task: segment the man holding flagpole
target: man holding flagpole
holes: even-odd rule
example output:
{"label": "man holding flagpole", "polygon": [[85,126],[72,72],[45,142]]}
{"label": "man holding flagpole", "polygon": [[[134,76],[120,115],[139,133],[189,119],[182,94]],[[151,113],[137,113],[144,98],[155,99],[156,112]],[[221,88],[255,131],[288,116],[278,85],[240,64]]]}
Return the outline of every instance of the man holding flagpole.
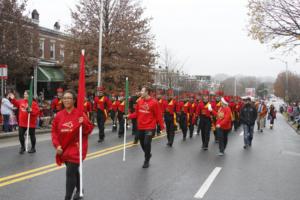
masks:
{"label": "man holding flagpole", "polygon": [[139,133],[139,137],[140,143],[145,155],[145,160],[143,166],[143,168],[148,168],[150,159],[152,157],[151,150],[151,144],[154,132],[155,134],[157,122],[160,126],[162,131],[163,130],[165,129],[164,125],[161,111],[158,102],[148,94],[151,92],[149,87],[144,86],[141,90],[141,99],[137,102],[135,113],[131,113],[131,114],[127,116],[131,119],[136,118],[137,120],[137,124]]}
{"label": "man holding flagpole", "polygon": [[[10,98],[13,105],[19,109],[18,120],[19,118],[19,139],[21,146],[19,153],[23,155],[26,150],[29,153],[35,153],[36,151],[35,144],[36,146],[36,140],[35,131],[37,123],[37,119],[40,111],[39,108],[38,104],[34,101],[33,102],[32,91],[32,81],[33,83],[32,79],[30,85],[30,90],[26,90],[24,93],[24,99],[16,100],[14,94],[12,93],[9,94],[9,98]],[[28,138],[30,134],[31,145],[31,149],[28,151]],[[26,136],[26,143],[25,140],[25,133],[27,133]]]}

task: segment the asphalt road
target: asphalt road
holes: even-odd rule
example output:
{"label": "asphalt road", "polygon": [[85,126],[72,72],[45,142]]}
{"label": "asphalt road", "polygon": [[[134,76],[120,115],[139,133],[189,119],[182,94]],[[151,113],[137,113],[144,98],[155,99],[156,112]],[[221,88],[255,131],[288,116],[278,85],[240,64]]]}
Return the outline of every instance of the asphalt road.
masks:
{"label": "asphalt road", "polygon": [[[279,114],[275,124],[274,130],[267,129],[262,133],[255,132],[253,144],[251,149],[243,150],[243,137],[241,129],[230,134],[225,156],[221,157],[216,156],[219,147],[211,140],[208,152],[201,150],[201,137],[195,135],[193,139],[188,139],[184,142],[181,134],[177,134],[173,148],[166,147],[166,139],[164,135],[154,140],[152,144],[152,155],[150,169],[142,169],[143,155],[140,146],[130,144],[133,138],[129,134],[126,152],[126,162],[122,162],[122,139],[117,138],[117,134],[108,131],[105,143],[97,144],[97,131],[89,138],[89,157],[84,163],[84,177],[85,199],[90,200],[190,200],[194,199],[221,200],[300,200],[300,138]],[[64,200],[65,188],[65,168],[57,168],[54,163],[54,151],[48,134],[38,137],[37,153],[33,155],[19,155],[17,143],[10,140],[0,141],[0,200]]]}

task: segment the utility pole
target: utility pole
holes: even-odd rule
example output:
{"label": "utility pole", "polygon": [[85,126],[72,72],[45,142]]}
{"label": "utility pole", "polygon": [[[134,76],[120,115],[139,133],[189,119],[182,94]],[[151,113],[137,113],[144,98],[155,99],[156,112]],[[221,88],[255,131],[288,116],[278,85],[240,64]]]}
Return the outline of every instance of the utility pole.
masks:
{"label": "utility pole", "polygon": [[103,32],[102,28],[103,24],[103,1],[105,0],[100,0],[100,14],[99,31],[99,47],[98,64],[98,83],[97,85],[98,87],[101,86],[101,72],[102,56],[102,36]]}

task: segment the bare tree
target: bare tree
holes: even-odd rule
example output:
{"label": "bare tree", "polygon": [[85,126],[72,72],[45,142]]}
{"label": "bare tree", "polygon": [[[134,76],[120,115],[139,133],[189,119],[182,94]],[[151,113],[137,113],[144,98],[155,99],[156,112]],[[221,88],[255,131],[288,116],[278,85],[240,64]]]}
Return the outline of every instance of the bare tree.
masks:
{"label": "bare tree", "polygon": [[248,6],[249,24],[248,31],[249,29],[249,34],[253,39],[258,40],[262,43],[269,43],[275,48],[281,48],[289,51],[300,45],[299,38],[300,40],[300,0],[249,0]]}
{"label": "bare tree", "polygon": [[[125,84],[125,77],[128,76],[133,90],[140,84],[148,84],[152,82],[152,69],[157,55],[154,46],[154,37],[151,33],[150,24],[151,19],[144,16],[144,10],[141,6],[139,0],[103,0],[103,45],[102,50],[103,54],[102,71],[102,81],[104,85],[110,89],[117,89],[124,88]],[[81,48],[86,49],[87,65],[87,70],[91,72],[97,72],[98,64],[98,51],[100,8],[100,0],[81,0],[72,12],[73,24],[70,33],[74,36],[67,48],[69,49],[70,55],[69,64],[76,62]],[[89,88],[95,88],[97,79],[97,73],[91,73],[87,80]]]}
{"label": "bare tree", "polygon": [[37,26],[26,16],[24,14],[26,7],[26,0],[0,0],[0,64],[8,64],[8,84],[16,85],[20,86],[22,90],[26,88],[22,88],[27,85],[30,76],[33,72],[33,67],[37,64],[38,50],[38,37]]}
{"label": "bare tree", "polygon": [[[299,101],[300,99],[299,89],[300,85],[300,75],[290,72],[288,72],[288,85],[289,83],[288,92],[288,101]],[[274,84],[274,87],[275,95],[284,99],[286,94],[285,95],[286,85],[286,72],[282,72],[280,73],[279,73],[276,80]]]}
{"label": "bare tree", "polygon": [[183,74],[182,69],[183,71],[184,64],[177,60],[175,55],[171,52],[171,50],[166,47],[162,53],[160,55],[160,61],[159,65],[164,69],[164,82],[167,86],[169,88],[176,88],[185,86],[183,84],[185,83],[183,77],[184,77]]}

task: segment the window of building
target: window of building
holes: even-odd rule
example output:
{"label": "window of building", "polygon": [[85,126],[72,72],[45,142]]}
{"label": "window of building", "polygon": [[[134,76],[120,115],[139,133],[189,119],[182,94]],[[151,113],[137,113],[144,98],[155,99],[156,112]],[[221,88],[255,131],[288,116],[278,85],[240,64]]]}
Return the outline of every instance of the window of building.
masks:
{"label": "window of building", "polygon": [[44,58],[44,41],[42,38],[39,42],[39,56],[40,58]]}
{"label": "window of building", "polygon": [[55,59],[55,43],[51,42],[50,45],[50,59]]}
{"label": "window of building", "polygon": [[60,58],[63,63],[64,60],[64,47],[62,44],[60,47]]}

